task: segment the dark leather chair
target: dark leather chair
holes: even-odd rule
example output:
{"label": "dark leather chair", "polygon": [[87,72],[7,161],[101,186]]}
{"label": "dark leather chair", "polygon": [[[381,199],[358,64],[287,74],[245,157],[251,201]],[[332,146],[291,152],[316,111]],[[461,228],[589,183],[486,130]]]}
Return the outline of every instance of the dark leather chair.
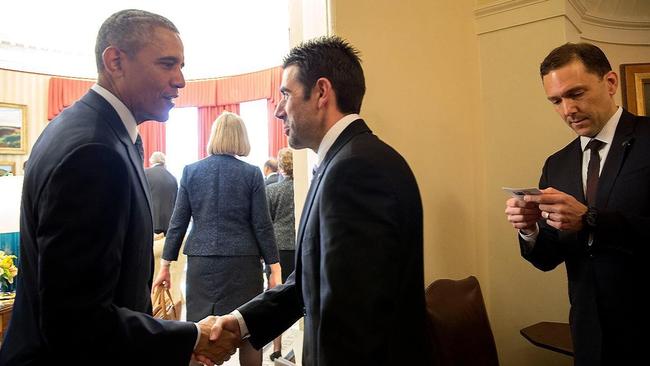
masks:
{"label": "dark leather chair", "polygon": [[427,311],[430,322],[430,336],[435,357],[435,365],[444,366],[458,366],[462,365],[483,366],[499,366],[498,357],[495,343],[478,281],[473,275],[465,279],[459,280],[441,279],[435,281],[428,286],[425,292]]}

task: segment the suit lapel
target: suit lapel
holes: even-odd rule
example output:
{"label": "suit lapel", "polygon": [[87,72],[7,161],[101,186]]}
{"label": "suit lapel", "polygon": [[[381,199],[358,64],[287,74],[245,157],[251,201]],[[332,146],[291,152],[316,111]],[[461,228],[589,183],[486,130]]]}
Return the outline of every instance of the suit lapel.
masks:
{"label": "suit lapel", "polygon": [[141,189],[146,198],[150,216],[152,211],[152,206],[150,194],[144,171],[142,161],[136,147],[133,143],[123,123],[114,108],[101,96],[91,89],[82,99],[83,102],[99,110],[102,115],[106,117],[105,120],[114,132],[116,136],[123,145],[128,155],[130,161],[138,176]]}
{"label": "suit lapel", "polygon": [[609,151],[598,182],[598,188],[596,202],[596,207],[602,208],[607,207],[608,200],[615,181],[619,174],[629,150],[632,146],[634,129],[635,126],[634,117],[635,116],[624,110],[618,125]]}
{"label": "suit lapel", "polygon": [[302,212],[297,237],[296,260],[295,272],[297,285],[300,286],[302,262],[302,249],[304,236],[306,227],[319,186],[326,173],[327,167],[339,151],[344,146],[355,136],[365,132],[370,133],[371,131],[362,119],[358,119],[345,128],[336,140],[326,155],[323,161],[318,168],[316,174],[311,183]]}

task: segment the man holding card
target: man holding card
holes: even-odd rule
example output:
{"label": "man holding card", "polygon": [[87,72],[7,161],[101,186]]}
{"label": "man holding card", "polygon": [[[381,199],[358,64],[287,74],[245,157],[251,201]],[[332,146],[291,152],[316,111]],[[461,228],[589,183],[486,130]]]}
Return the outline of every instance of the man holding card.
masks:
{"label": "man holding card", "polygon": [[518,230],[522,256],[540,270],[550,271],[563,262],[566,266],[571,307],[569,319],[571,326],[576,365],[596,365],[633,364],[632,360],[642,359],[642,333],[648,322],[646,312],[650,307],[643,290],[647,285],[647,273],[643,268],[647,257],[650,238],[650,119],[633,115],[617,106],[614,98],[618,85],[618,76],[612,69],[605,55],[598,47],[586,43],[574,44],[568,43],[553,50],[540,65],[540,72],[547,97],[563,120],[576,132],[578,138],[546,160],[539,183],[542,193],[507,199],[505,211],[509,222]]}

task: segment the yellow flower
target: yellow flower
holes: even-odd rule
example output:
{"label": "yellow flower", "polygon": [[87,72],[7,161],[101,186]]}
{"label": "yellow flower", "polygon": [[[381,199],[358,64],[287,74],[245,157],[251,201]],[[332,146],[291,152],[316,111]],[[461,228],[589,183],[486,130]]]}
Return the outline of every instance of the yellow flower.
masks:
{"label": "yellow flower", "polygon": [[0,280],[4,280],[10,284],[12,284],[15,276],[17,275],[18,271],[17,267],[15,266],[13,260],[17,257],[13,255],[8,255],[3,251],[0,250]]}

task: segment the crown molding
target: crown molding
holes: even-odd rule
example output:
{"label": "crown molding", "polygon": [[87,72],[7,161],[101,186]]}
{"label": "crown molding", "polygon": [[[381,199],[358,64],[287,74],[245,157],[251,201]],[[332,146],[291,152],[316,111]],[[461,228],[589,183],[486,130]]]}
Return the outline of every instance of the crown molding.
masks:
{"label": "crown molding", "polygon": [[565,17],[574,25],[583,39],[610,43],[636,45],[650,45],[650,21],[637,21],[608,18],[591,14],[584,0],[503,0],[480,7],[474,10],[476,21],[477,34],[480,35],[504,29],[516,27],[557,17]]}

